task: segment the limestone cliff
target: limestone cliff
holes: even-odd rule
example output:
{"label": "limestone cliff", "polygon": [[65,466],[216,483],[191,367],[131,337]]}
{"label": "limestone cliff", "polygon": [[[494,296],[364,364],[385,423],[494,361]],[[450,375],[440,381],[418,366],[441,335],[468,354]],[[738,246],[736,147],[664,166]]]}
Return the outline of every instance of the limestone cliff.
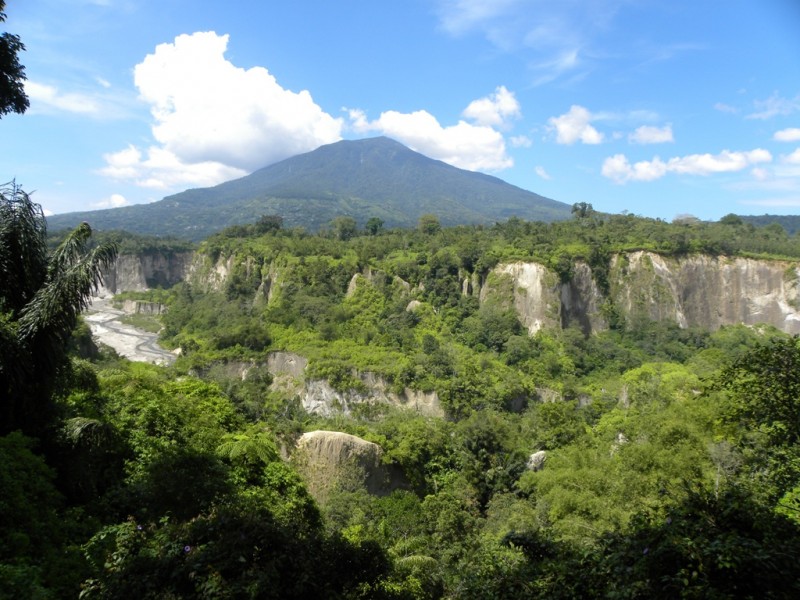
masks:
{"label": "limestone cliff", "polygon": [[800,333],[800,289],[800,265],[796,262],[753,260],[746,258],[711,257],[702,255],[671,259],[647,252],[637,252],[615,257],[612,261],[609,279],[612,299],[616,305],[629,319],[644,316],[656,320],[671,320],[683,327],[700,327],[715,329],[728,324],[740,323],[751,325],[766,323],[788,333]]}
{"label": "limestone cliff", "polygon": [[[641,318],[672,321],[683,327],[694,326],[715,329],[728,324],[769,324],[789,333],[800,333],[800,263],[793,261],[779,261],[694,255],[677,258],[666,257],[650,252],[639,251],[612,256],[602,291],[588,263],[578,261],[572,267],[568,281],[561,281],[557,273],[540,263],[520,261],[498,264],[483,280],[474,274],[463,273],[462,294],[478,296],[481,302],[496,301],[514,308],[525,328],[532,334],[544,328],[577,327],[588,334],[608,329],[608,309],[613,309],[621,318],[631,322]],[[193,284],[207,290],[222,290],[235,270],[238,277],[252,278],[257,289],[254,301],[270,302],[280,286],[282,271],[291,267],[270,263],[259,264],[252,258],[198,255],[186,273]],[[376,275],[368,270],[353,274],[349,294]],[[409,293],[410,306],[415,306],[414,291],[406,282],[398,280]],[[349,398],[341,397],[336,400],[346,407]],[[126,275],[126,280],[135,281],[137,277]]]}
{"label": "limestone cliff", "polygon": [[[286,397],[297,397],[306,412],[323,416],[332,416],[336,414],[349,414],[359,406],[384,404],[413,411],[421,415],[443,417],[444,413],[436,392],[424,392],[407,388],[398,393],[392,390],[390,385],[385,379],[371,372],[357,373],[353,374],[363,383],[360,390],[339,391],[335,389],[325,379],[306,378],[307,359],[295,353],[280,351],[273,351],[267,357],[266,366],[273,378],[271,389]],[[221,371],[229,377],[245,378],[248,371],[256,365],[250,362],[228,362]]]}
{"label": "limestone cliff", "polygon": [[490,273],[480,290],[481,302],[504,295],[511,299],[523,325],[533,334],[541,328],[576,325],[589,334],[608,328],[602,305],[611,304],[628,322],[640,318],[672,321],[682,327],[701,327],[714,330],[724,325],[742,323],[750,325],[766,323],[788,333],[800,333],[800,264],[794,262],[701,256],[669,258],[648,252],[634,252],[613,256],[609,270],[609,291],[606,297],[600,292],[589,266],[580,262],[574,265],[572,277],[568,282],[560,282],[554,272],[537,263],[519,262],[500,264]]}
{"label": "limestone cliff", "polygon": [[98,291],[99,296],[111,295],[126,291],[142,291],[157,287],[169,287],[185,279],[189,271],[194,253],[190,252],[144,252],[137,254],[125,254],[118,256],[113,266],[103,272],[103,284]]}

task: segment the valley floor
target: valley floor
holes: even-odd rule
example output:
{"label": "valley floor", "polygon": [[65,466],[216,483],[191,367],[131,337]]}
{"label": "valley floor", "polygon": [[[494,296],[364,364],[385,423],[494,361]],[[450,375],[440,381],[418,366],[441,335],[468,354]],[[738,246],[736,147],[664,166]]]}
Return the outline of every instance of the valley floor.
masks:
{"label": "valley floor", "polygon": [[157,342],[158,334],[150,333],[121,322],[126,313],[113,307],[111,303],[111,298],[97,298],[92,298],[91,306],[84,317],[91,329],[94,339],[112,348],[120,355],[132,361],[155,363],[161,365],[171,364],[176,359],[173,354],[159,346]]}

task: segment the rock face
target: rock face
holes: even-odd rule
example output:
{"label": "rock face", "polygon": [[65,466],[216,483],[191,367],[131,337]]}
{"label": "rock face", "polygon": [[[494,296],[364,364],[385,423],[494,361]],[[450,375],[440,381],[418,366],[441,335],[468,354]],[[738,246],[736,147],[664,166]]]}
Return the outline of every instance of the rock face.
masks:
{"label": "rock face", "polygon": [[160,303],[134,300],[125,300],[122,305],[122,309],[125,313],[132,314],[159,315],[166,312],[166,306]]}
{"label": "rock face", "polygon": [[536,472],[542,470],[544,466],[547,456],[546,450],[540,450],[530,455],[526,465],[527,470]]}
{"label": "rock face", "polygon": [[[474,274],[464,273],[461,293],[478,296],[481,302],[498,300],[515,309],[528,332],[533,334],[542,329],[576,326],[587,334],[603,331],[609,327],[605,308],[613,308],[619,317],[631,322],[641,318],[672,321],[683,327],[697,326],[714,330],[728,324],[769,324],[789,333],[800,333],[800,263],[697,255],[675,258],[641,251],[615,255],[608,266],[607,282],[601,290],[589,265],[580,261],[573,264],[569,280],[563,283],[554,271],[541,264],[521,261],[499,264],[482,280]],[[255,258],[196,255],[192,262],[192,253],[176,253],[170,256],[159,255],[121,256],[107,279],[106,287],[110,293],[172,283],[185,277],[200,288],[209,291],[223,289],[233,272],[255,280],[258,291],[253,301],[270,303],[280,286],[281,274],[287,265],[259,264]],[[372,280],[375,274],[368,270],[353,275],[348,291],[350,295],[360,286]],[[409,294],[408,310],[417,310],[420,305],[408,283],[395,277],[394,283]]]}
{"label": "rock face", "polygon": [[683,327],[702,327],[714,330],[724,325],[739,323],[750,325],[766,323],[788,333],[800,333],[800,289],[800,266],[797,262],[767,261],[739,258],[692,256],[680,259],[668,259],[649,252],[637,252],[613,258],[609,277],[613,300],[622,312],[630,318],[643,315],[655,320],[671,320]]}
{"label": "rock face", "polygon": [[189,271],[194,253],[190,252],[175,252],[171,253],[155,252],[145,252],[135,255],[119,255],[114,265],[103,273],[103,284],[98,291],[98,296],[107,296],[126,291],[141,291],[157,287],[169,287],[185,279]]}
{"label": "rock face", "polygon": [[558,294],[558,277],[541,264],[517,262],[498,265],[490,274],[480,292],[479,299],[484,303],[495,293],[506,294],[511,293],[513,297],[513,305],[522,323],[531,335],[543,328],[552,328],[560,326],[560,300]]}
{"label": "rock face", "polygon": [[539,264],[518,262],[499,265],[490,273],[480,291],[481,302],[501,294],[510,298],[524,326],[533,334],[541,329],[577,325],[586,333],[594,333],[609,328],[601,307],[608,301],[629,322],[639,318],[672,321],[682,327],[700,327],[715,330],[724,325],[741,323],[749,325],[765,323],[791,334],[800,332],[800,264],[794,262],[701,256],[691,256],[678,259],[668,258],[649,252],[634,252],[613,257],[609,269],[609,294],[604,297],[596,284],[589,266],[580,262],[573,265],[573,274],[569,282],[561,283],[554,272]]}
{"label": "rock face", "polygon": [[411,410],[423,415],[442,417],[444,413],[436,392],[423,392],[407,388],[401,393],[391,392],[390,385],[382,378],[370,372],[356,374],[363,384],[363,391],[350,390],[342,392],[335,389],[324,379],[306,379],[305,370],[308,364],[308,359],[294,353],[279,351],[270,353],[267,362],[268,371],[274,376],[272,389],[294,396],[298,396],[304,409],[310,414],[329,416],[337,414],[350,414],[353,409],[359,405],[386,404]]}
{"label": "rock face", "polygon": [[376,444],[346,433],[320,430],[304,433],[298,441],[292,460],[307,482],[311,494],[320,502],[324,503],[330,491],[339,485],[349,488],[361,484],[371,493],[377,495],[385,495],[403,485],[402,476],[382,464],[383,449]]}

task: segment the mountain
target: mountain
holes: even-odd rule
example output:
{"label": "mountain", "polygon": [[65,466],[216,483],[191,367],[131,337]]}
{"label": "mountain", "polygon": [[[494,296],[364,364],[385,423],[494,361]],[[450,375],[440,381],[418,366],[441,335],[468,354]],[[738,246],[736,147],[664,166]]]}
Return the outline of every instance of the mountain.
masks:
{"label": "mountain", "polygon": [[571,207],[509,184],[495,177],[460,169],[418,153],[389,138],[378,138],[337,142],[263,168],[247,176],[209,188],[187,190],[154,203],[104,210],[56,215],[48,217],[48,226],[53,230],[74,226],[85,220],[98,230],[120,229],[148,235],[171,235],[198,240],[230,225],[252,223],[265,214],[281,215],[286,227],[301,226],[316,231],[337,216],[352,216],[361,226],[371,217],[381,217],[386,227],[414,226],[422,214],[435,214],[443,225],[493,223],[514,216],[529,220],[552,221],[569,218]]}

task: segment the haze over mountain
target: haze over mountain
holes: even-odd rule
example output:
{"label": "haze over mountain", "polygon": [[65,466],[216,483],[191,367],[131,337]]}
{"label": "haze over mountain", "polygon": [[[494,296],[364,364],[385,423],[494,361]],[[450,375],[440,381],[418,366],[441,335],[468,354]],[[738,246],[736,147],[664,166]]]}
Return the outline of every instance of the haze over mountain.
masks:
{"label": "haze over mountain", "polygon": [[514,216],[529,220],[553,221],[568,218],[572,207],[509,184],[496,177],[460,169],[420,154],[389,138],[378,137],[353,141],[340,141],[268,166],[242,178],[208,188],[186,190],[153,203],[97,211],[68,213],[48,217],[50,230],[72,227],[85,220],[97,230],[122,229],[136,233],[165,236],[170,235],[199,240],[230,225],[250,223],[267,214],[282,216],[286,227],[302,226],[315,231],[340,215],[352,216],[361,226],[371,217],[382,218],[386,227],[414,226],[422,214],[435,214],[443,225],[494,223]]}

